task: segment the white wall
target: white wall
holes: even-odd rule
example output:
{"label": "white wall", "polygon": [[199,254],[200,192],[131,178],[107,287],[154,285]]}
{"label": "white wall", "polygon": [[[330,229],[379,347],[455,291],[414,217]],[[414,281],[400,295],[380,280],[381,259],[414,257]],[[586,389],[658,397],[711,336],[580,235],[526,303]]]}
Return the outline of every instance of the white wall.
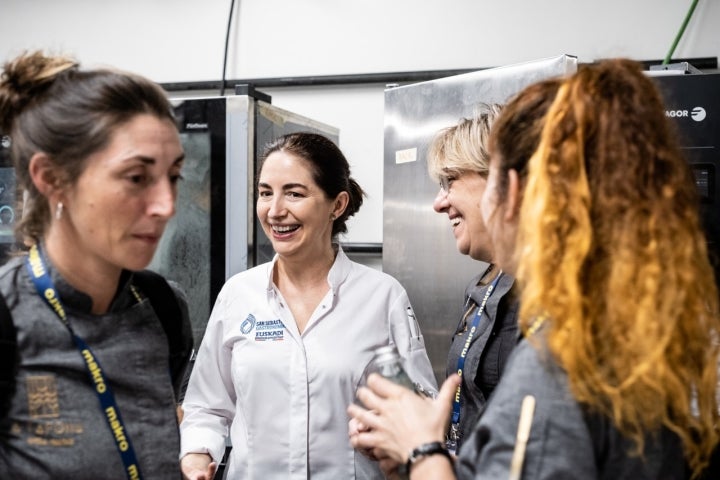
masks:
{"label": "white wall", "polygon": [[[228,79],[311,76],[453,69],[486,68],[567,53],[577,55],[581,63],[615,55],[644,60],[665,58],[692,0],[396,0],[236,0],[227,71]],[[26,49],[42,48],[74,55],[87,65],[108,64],[140,73],[162,83],[220,80],[230,0],[0,0],[0,58],[3,62]],[[272,104],[341,128],[341,146],[351,163],[355,178],[368,192],[370,198],[350,225],[349,242],[382,242],[382,172],[383,86],[361,86],[264,89],[274,97]],[[720,0],[701,0],[675,52],[675,57],[720,57]]]}

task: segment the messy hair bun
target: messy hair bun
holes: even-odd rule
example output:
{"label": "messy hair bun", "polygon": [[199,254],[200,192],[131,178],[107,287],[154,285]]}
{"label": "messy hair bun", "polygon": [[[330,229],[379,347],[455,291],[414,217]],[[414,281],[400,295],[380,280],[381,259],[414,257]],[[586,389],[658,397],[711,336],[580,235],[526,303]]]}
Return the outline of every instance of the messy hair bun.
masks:
{"label": "messy hair bun", "polygon": [[5,63],[3,72],[0,78],[0,130],[8,133],[11,129],[13,120],[32,100],[42,95],[57,77],[57,76],[66,71],[77,68],[78,62],[71,58],[59,56],[55,57],[43,55],[40,51],[25,54]]}

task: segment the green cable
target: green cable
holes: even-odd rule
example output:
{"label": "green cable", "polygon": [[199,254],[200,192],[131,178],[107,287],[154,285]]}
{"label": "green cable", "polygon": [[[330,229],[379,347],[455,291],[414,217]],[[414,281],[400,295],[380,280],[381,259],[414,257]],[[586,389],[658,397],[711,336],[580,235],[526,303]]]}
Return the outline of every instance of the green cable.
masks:
{"label": "green cable", "polygon": [[676,37],[662,64],[665,65],[669,63],[673,53],[678,44],[680,39],[684,33],[686,27],[690,19],[691,18],[699,0],[693,0],[693,1],[687,14]]}

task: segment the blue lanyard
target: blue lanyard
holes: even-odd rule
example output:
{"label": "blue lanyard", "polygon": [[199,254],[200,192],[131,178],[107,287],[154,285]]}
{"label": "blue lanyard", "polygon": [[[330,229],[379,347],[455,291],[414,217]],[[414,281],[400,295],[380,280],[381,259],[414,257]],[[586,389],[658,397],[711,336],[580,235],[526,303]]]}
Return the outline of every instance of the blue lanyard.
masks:
{"label": "blue lanyard", "polygon": [[83,339],[76,335],[69,324],[66,313],[37,246],[32,245],[25,263],[38,293],[68,329],[86,365],[89,376],[97,394],[100,404],[125,468],[126,475],[129,480],[138,480],[142,479],[136,456],[116,402],[99,362]]}
{"label": "blue lanyard", "polygon": [[[494,291],[502,275],[501,270],[491,284],[489,285],[473,319],[466,339],[464,345],[457,362],[457,373],[462,378],[464,369],[465,361],[472,341],[479,325],[488,300]],[[461,410],[460,400],[461,396],[462,381],[456,391],[453,403],[453,408],[451,420],[451,428],[450,433],[451,439],[456,441],[459,428],[459,422]]]}

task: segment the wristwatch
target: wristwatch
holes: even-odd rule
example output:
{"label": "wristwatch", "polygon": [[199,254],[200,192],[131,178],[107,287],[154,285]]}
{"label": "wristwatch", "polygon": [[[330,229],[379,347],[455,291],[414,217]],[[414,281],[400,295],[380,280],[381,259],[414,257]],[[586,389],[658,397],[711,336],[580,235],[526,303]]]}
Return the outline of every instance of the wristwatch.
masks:
{"label": "wristwatch", "polygon": [[423,444],[417,447],[411,451],[408,457],[408,460],[405,466],[405,473],[409,473],[412,465],[422,458],[431,455],[440,454],[446,457],[453,464],[453,457],[445,446],[443,442],[436,441]]}

